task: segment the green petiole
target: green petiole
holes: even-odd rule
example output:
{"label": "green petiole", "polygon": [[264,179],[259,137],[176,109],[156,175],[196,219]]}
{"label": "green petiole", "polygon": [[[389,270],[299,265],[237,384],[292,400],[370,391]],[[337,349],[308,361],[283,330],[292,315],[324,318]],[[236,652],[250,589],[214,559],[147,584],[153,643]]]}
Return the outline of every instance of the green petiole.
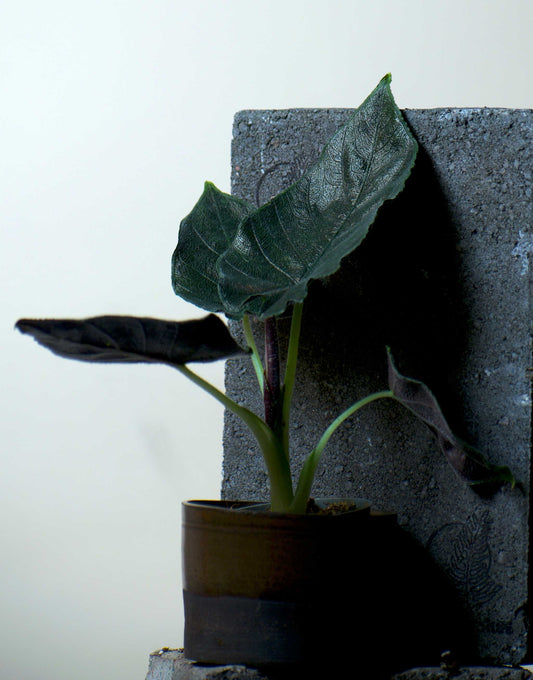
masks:
{"label": "green petiole", "polygon": [[293,308],[286,365],[284,377],[282,396],[282,429],[283,445],[287,458],[289,458],[289,437],[290,415],[291,403],[294,387],[298,354],[303,308],[303,303],[296,303]]}
{"label": "green petiole", "polygon": [[264,369],[255,341],[251,327],[249,316],[245,314],[242,320],[245,336],[248,346],[252,351],[251,359],[262,394],[264,393]]}
{"label": "green petiole", "polygon": [[356,402],[336,418],[327,428],[320,439],[316,447],[308,456],[305,461],[301,471],[294,499],[291,505],[291,512],[300,513],[305,512],[308,499],[310,495],[312,485],[316,469],[320,460],[322,453],[330,438],[342,423],[361,408],[374,401],[385,398],[394,398],[393,392],[389,390],[374,393]]}
{"label": "green petiole", "polygon": [[241,406],[213,385],[184,365],[174,365],[175,368],[194,383],[216,399],[226,408],[239,417],[248,427],[254,435],[261,449],[267,468],[271,484],[271,511],[286,512],[293,500],[293,491],[289,463],[284,453],[282,443],[275,435],[271,428],[258,416],[247,408]]}

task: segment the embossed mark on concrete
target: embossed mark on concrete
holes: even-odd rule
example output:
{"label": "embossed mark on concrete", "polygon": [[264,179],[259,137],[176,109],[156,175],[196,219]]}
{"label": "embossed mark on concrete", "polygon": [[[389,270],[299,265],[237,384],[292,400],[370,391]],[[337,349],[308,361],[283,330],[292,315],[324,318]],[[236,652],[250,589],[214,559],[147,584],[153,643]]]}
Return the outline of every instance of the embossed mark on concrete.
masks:
{"label": "embossed mark on concrete", "polygon": [[[327,282],[312,284],[306,308],[300,366],[300,381],[296,388],[292,443],[296,469],[332,419],[359,397],[385,386],[385,345],[390,345],[400,370],[427,383],[439,399],[454,431],[484,452],[491,462],[510,465],[522,487],[502,490],[492,498],[482,498],[456,478],[427,430],[394,404],[380,402],[346,423],[328,446],[313,489],[314,495],[347,495],[368,497],[376,507],[397,511],[400,524],[417,538],[446,572],[473,618],[478,637],[477,650],[483,659],[497,663],[519,663],[527,653],[528,509],[531,438],[531,372],[533,111],[494,109],[405,110],[405,115],[420,143],[420,157],[402,195],[384,206],[364,243]],[[299,177],[350,112],[342,110],[292,110],[288,111],[244,111],[235,115],[232,176],[234,194],[261,203]],[[267,481],[261,459],[250,436],[232,416],[226,416],[223,497],[267,499]],[[235,397],[261,412],[253,372],[244,361],[231,361],[227,369],[227,390]]]}

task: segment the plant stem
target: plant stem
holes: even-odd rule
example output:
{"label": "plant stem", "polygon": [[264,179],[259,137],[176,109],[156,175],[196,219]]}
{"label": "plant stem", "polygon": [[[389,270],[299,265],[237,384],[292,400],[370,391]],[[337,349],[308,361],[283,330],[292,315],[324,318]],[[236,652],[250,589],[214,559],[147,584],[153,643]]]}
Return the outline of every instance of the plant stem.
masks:
{"label": "plant stem", "polygon": [[374,393],[356,402],[336,418],[328,427],[323,434],[314,450],[310,453],[305,461],[301,472],[293,502],[291,506],[291,511],[299,513],[305,512],[307,501],[309,497],[316,469],[321,457],[323,451],[329,440],[338,427],[348,418],[364,406],[374,401],[385,398],[394,398],[394,394],[391,390],[387,390]]}
{"label": "plant stem", "polygon": [[252,362],[262,394],[264,393],[264,370],[251,327],[249,316],[246,313],[243,318],[243,327],[247,343],[252,352],[251,358]]}
{"label": "plant stem", "polygon": [[291,403],[294,387],[298,354],[303,308],[303,303],[298,303],[293,306],[286,366],[285,370],[282,397],[283,401],[282,406],[282,437],[284,449],[288,459],[289,457],[289,437],[290,417]]}
{"label": "plant stem", "polygon": [[280,374],[279,345],[277,326],[277,321],[275,317],[265,319],[265,380],[264,399],[265,421],[274,432],[280,437],[282,428],[282,409]]}
{"label": "plant stem", "polygon": [[213,385],[184,365],[173,365],[177,370],[216,399],[226,408],[239,417],[248,427],[254,435],[261,449],[269,475],[271,499],[271,510],[279,512],[286,512],[290,506],[293,499],[292,481],[288,462],[283,451],[282,443],[270,427],[258,416],[247,408],[241,406]]}

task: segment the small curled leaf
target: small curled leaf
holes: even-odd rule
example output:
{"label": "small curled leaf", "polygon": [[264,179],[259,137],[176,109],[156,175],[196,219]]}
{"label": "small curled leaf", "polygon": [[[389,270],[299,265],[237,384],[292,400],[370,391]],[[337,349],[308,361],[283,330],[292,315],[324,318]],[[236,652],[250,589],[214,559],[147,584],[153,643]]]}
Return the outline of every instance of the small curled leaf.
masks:
{"label": "small curled leaf", "polygon": [[471,486],[490,488],[494,491],[505,483],[515,485],[516,481],[510,469],[506,466],[497,466],[490,464],[480,452],[457,437],[451,430],[434,395],[424,383],[401,375],[395,365],[389,348],[387,348],[388,362],[389,388],[393,392],[394,398],[430,427],[436,435],[440,448],[455,471]]}

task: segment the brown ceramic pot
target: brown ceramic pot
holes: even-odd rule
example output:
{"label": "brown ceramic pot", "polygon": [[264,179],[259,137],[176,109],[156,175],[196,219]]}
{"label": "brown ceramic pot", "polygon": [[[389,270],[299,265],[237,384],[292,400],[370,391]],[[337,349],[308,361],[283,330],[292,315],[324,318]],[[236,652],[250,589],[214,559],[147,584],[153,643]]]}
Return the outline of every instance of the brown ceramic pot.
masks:
{"label": "brown ceramic pot", "polygon": [[351,639],[360,635],[361,623],[354,611],[354,595],[368,579],[365,558],[370,511],[368,503],[357,501],[357,509],[334,515],[298,515],[253,511],[253,504],[227,501],[190,501],[183,504],[183,575],[185,614],[185,657],[201,662],[218,664],[239,663],[257,667],[268,666],[288,667],[301,666],[316,655],[318,646],[328,655],[353,654],[352,644],[347,645],[340,632],[349,618]]}

